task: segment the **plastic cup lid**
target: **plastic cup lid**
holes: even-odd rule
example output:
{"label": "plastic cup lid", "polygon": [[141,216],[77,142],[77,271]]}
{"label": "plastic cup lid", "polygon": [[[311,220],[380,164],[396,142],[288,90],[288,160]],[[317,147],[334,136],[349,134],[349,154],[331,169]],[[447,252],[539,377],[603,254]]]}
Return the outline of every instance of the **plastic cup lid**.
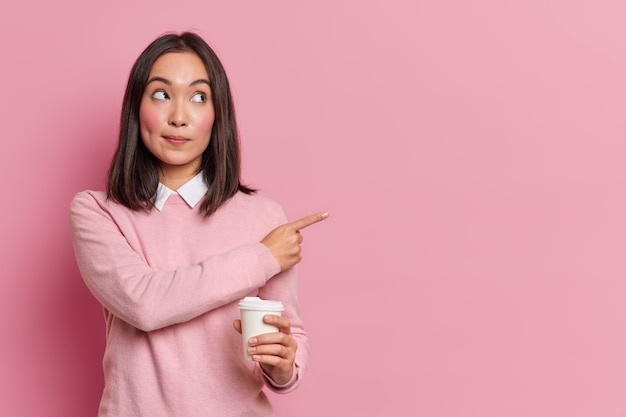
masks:
{"label": "plastic cup lid", "polygon": [[269,300],[264,300],[258,297],[246,297],[239,301],[239,308],[245,310],[253,310],[276,311],[284,311],[284,307],[281,301]]}

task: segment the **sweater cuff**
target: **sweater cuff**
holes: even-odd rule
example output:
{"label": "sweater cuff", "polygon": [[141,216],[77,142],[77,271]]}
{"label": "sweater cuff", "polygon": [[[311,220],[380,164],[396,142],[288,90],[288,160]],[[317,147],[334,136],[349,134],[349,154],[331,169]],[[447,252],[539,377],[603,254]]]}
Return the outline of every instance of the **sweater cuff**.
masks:
{"label": "sweater cuff", "polygon": [[266,281],[275,275],[281,272],[280,270],[280,266],[277,260],[276,260],[267,246],[261,243],[257,243],[255,246],[255,250],[259,261],[264,271],[267,271]]}
{"label": "sweater cuff", "polygon": [[263,367],[259,366],[262,372],[262,376],[266,382],[266,384],[273,392],[280,393],[286,393],[292,390],[295,386],[298,379],[299,372],[299,368],[294,361],[292,377],[287,383],[283,384],[278,384],[272,380],[270,376],[266,373]]}

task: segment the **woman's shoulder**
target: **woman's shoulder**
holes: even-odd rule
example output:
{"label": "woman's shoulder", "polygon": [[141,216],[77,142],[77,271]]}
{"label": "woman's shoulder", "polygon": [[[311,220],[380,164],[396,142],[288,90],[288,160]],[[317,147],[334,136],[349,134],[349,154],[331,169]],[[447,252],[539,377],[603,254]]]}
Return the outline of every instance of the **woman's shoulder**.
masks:
{"label": "woman's shoulder", "polygon": [[115,211],[116,207],[123,208],[122,206],[111,201],[108,197],[106,191],[83,190],[75,194],[72,199],[70,205],[70,211],[73,216],[89,213],[102,212],[108,212]]}
{"label": "woman's shoulder", "polygon": [[102,217],[106,203],[106,193],[101,191],[84,190],[75,194],[71,200],[69,214],[71,224],[76,225],[88,222],[93,219],[98,219]]}
{"label": "woman's shoulder", "polygon": [[229,203],[230,207],[250,212],[253,212],[256,216],[265,217],[282,222],[286,218],[285,213],[281,205],[273,199],[257,192],[249,194],[239,191],[233,197]]}
{"label": "woman's shoulder", "polygon": [[106,192],[103,191],[85,190],[76,193],[73,197],[71,201],[71,206],[73,207],[96,204],[100,205],[106,202],[107,198]]}

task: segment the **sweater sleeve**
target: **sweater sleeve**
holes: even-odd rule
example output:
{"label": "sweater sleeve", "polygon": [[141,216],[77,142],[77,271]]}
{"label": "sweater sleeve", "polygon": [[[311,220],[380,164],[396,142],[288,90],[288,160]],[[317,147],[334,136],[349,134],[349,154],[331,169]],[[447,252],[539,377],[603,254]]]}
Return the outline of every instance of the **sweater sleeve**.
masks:
{"label": "sweater sleeve", "polygon": [[197,264],[172,270],[155,270],[146,263],[143,257],[130,246],[110,215],[91,194],[84,192],[76,195],[72,201],[70,211],[70,220],[74,249],[79,269],[87,286],[99,302],[114,315],[143,331],[151,331],[190,320],[209,311],[244,297],[252,291],[265,285],[270,278],[279,272],[280,268],[270,251],[260,242],[243,246],[205,260]]}
{"label": "sweater sleeve", "polygon": [[259,292],[259,296],[264,299],[279,300],[284,304],[285,310],[282,315],[290,319],[291,331],[292,336],[298,344],[294,366],[294,374],[290,382],[280,386],[270,379],[268,375],[262,373],[264,379],[267,387],[274,392],[281,394],[285,394],[291,392],[297,388],[301,381],[306,371],[308,362],[309,350],[308,338],[300,314],[297,293],[297,265],[287,270],[280,273],[268,282]]}

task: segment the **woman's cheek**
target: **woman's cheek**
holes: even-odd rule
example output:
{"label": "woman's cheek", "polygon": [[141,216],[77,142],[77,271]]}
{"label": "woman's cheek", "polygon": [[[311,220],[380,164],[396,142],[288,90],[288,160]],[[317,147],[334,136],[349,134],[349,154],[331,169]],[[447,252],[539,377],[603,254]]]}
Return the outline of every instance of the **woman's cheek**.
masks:
{"label": "woman's cheek", "polygon": [[142,135],[148,134],[152,134],[153,132],[158,131],[161,125],[160,116],[159,112],[149,106],[141,105],[139,114],[140,124],[140,128]]}
{"label": "woman's cheek", "polygon": [[214,121],[214,112],[213,111],[209,112],[204,112],[198,115],[196,121],[196,125],[198,130],[202,132],[203,135],[210,135],[211,134]]}

